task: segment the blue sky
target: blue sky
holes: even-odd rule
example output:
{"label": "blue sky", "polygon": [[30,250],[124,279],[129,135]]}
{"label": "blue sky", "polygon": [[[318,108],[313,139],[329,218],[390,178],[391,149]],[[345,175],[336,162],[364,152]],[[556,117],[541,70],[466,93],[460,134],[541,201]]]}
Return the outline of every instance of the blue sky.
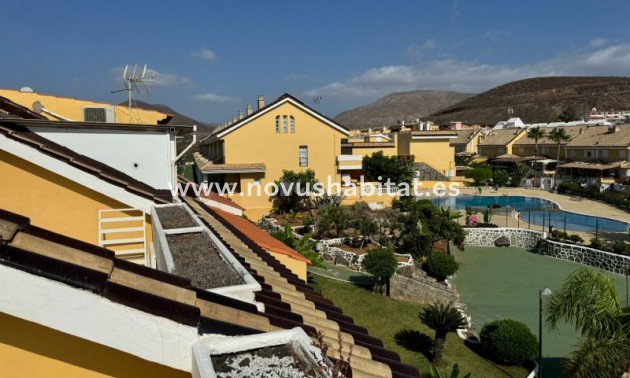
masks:
{"label": "blue sky", "polygon": [[[627,19],[630,9],[629,1],[493,1],[489,0],[419,1],[245,1],[216,4],[206,1],[101,2],[63,1],[52,4],[21,0],[3,4],[0,30],[4,36],[0,56],[0,88],[17,88],[27,85],[39,92],[118,103],[124,100],[124,94],[109,94],[122,86],[120,75],[125,64],[148,64],[157,77],[150,94],[137,97],[150,103],[163,103],[202,121],[222,122],[255,101],[259,93],[271,100],[286,92],[292,93],[317,109],[331,116],[355,106],[365,104],[391,92],[419,89],[431,89],[480,92],[506,82],[528,77],[558,75],[628,75],[630,71],[630,30]],[[322,96],[318,104],[313,103],[312,96]]]}

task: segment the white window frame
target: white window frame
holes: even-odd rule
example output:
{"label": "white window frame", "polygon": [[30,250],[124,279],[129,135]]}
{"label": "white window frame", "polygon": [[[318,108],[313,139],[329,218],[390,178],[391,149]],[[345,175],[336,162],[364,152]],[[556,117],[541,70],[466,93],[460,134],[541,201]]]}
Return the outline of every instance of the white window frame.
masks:
{"label": "white window frame", "polygon": [[298,159],[300,168],[301,167],[308,167],[308,146],[302,145],[303,146],[299,146]]}
{"label": "white window frame", "polygon": [[290,131],[291,133],[295,133],[295,118],[292,116],[290,116]]}
{"label": "white window frame", "polygon": [[276,116],[275,123],[276,121],[275,125],[275,129],[276,133],[280,133],[280,116]]}
{"label": "white window frame", "polygon": [[282,129],[283,133],[287,133],[288,131],[288,117],[285,115],[284,114],[282,121]]}

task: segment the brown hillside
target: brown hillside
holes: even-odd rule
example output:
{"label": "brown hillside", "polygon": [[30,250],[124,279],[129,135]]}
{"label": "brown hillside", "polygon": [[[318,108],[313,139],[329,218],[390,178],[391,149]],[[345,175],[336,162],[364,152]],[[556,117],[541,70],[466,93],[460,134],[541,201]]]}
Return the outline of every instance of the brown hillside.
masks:
{"label": "brown hillside", "polygon": [[398,121],[403,120],[410,122],[416,119],[420,119],[434,112],[454,104],[474,94],[443,91],[419,90],[416,91],[393,93],[386,96],[367,105],[355,108],[341,113],[336,116],[334,120],[351,129],[373,127],[380,127],[394,124]]}
{"label": "brown hillside", "polygon": [[447,124],[452,121],[462,121],[469,124],[493,125],[508,118],[508,109],[513,108],[513,115],[519,117],[526,123],[547,122],[558,121],[561,113],[565,110],[572,111],[579,118],[587,114],[594,107],[601,111],[630,109],[630,77],[544,77],[517,81],[502,85],[462,101],[432,114],[428,118],[441,125]]}

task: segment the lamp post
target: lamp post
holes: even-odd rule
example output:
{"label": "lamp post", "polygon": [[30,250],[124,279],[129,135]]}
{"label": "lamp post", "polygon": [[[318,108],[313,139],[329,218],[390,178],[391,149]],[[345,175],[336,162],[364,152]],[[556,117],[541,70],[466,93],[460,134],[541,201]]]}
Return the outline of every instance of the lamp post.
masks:
{"label": "lamp post", "polygon": [[552,290],[548,288],[544,288],[539,291],[539,339],[538,362],[538,378],[542,378],[542,338],[542,324],[543,318],[542,320],[543,306],[543,296],[547,296],[552,294]]}

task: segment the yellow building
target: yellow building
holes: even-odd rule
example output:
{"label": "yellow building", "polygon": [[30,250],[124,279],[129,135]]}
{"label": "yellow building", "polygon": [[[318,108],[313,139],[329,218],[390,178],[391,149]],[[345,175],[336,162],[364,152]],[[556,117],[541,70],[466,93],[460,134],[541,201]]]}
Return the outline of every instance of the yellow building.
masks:
{"label": "yellow building", "polygon": [[458,136],[452,131],[421,130],[417,131],[402,132],[397,135],[397,146],[398,156],[406,158],[414,162],[420,175],[419,179],[424,180],[443,180],[455,176],[454,149],[449,143]]}
{"label": "yellow building", "polygon": [[245,116],[235,122],[214,131],[212,135],[200,142],[200,149],[204,157],[196,156],[196,168],[202,182],[229,183],[236,185],[236,194],[229,197],[246,209],[245,214],[252,219],[258,219],[273,207],[268,196],[264,195],[264,188],[282,176],[283,170],[304,171],[309,169],[314,171],[318,180],[323,183],[341,181],[337,165],[337,157],[341,150],[341,141],[350,133],[346,128],[312,109],[296,98],[287,93],[266,106],[261,95],[258,101],[258,109],[255,113],[249,106]]}
{"label": "yellow building", "polygon": [[466,128],[464,129],[452,130],[456,133],[457,137],[450,142],[450,144],[454,149],[455,154],[478,154],[478,145],[482,138],[483,133],[480,128]]}
{"label": "yellow building", "polygon": [[135,108],[119,105],[113,105],[105,103],[38,93],[27,87],[18,90],[0,89],[0,97],[4,97],[30,110],[38,113],[47,119],[55,121],[100,122],[126,124],[166,124],[173,116],[157,111]]}
{"label": "yellow building", "polygon": [[[557,142],[552,141],[549,137],[550,132],[555,128],[564,129],[566,133],[569,137],[569,141],[577,137],[587,127],[584,125],[582,126],[568,126],[546,127],[540,128],[546,132],[546,136],[538,140],[538,156],[542,155],[555,160],[557,156],[558,146]],[[513,150],[514,154],[521,157],[531,157],[536,155],[535,141],[526,135],[515,143],[514,142]],[[560,159],[563,160],[567,159],[566,150],[567,140],[560,143],[561,148],[560,155]]]}
{"label": "yellow building", "polygon": [[[35,225],[90,243],[116,250],[119,256],[141,263],[150,264],[151,224],[150,209],[154,204],[171,202],[173,197],[170,191],[156,189],[114,168],[43,137],[29,128],[50,128],[59,135],[64,130],[53,126],[59,123],[41,120],[0,119],[0,204],[0,208],[29,216]],[[128,128],[150,130],[154,135],[159,128],[167,139],[170,131],[164,126],[117,125],[127,132]],[[74,124],[73,128],[92,127],[88,125]],[[108,125],[110,134],[115,125]],[[144,133],[135,131],[140,138]],[[24,115],[33,115],[25,111]]]}
{"label": "yellow building", "polygon": [[526,136],[527,132],[526,128],[507,128],[509,129],[492,130],[486,135],[482,139],[478,144],[478,154],[483,157],[492,158],[502,155],[514,155],[514,151],[513,148],[514,144],[522,138]]}

